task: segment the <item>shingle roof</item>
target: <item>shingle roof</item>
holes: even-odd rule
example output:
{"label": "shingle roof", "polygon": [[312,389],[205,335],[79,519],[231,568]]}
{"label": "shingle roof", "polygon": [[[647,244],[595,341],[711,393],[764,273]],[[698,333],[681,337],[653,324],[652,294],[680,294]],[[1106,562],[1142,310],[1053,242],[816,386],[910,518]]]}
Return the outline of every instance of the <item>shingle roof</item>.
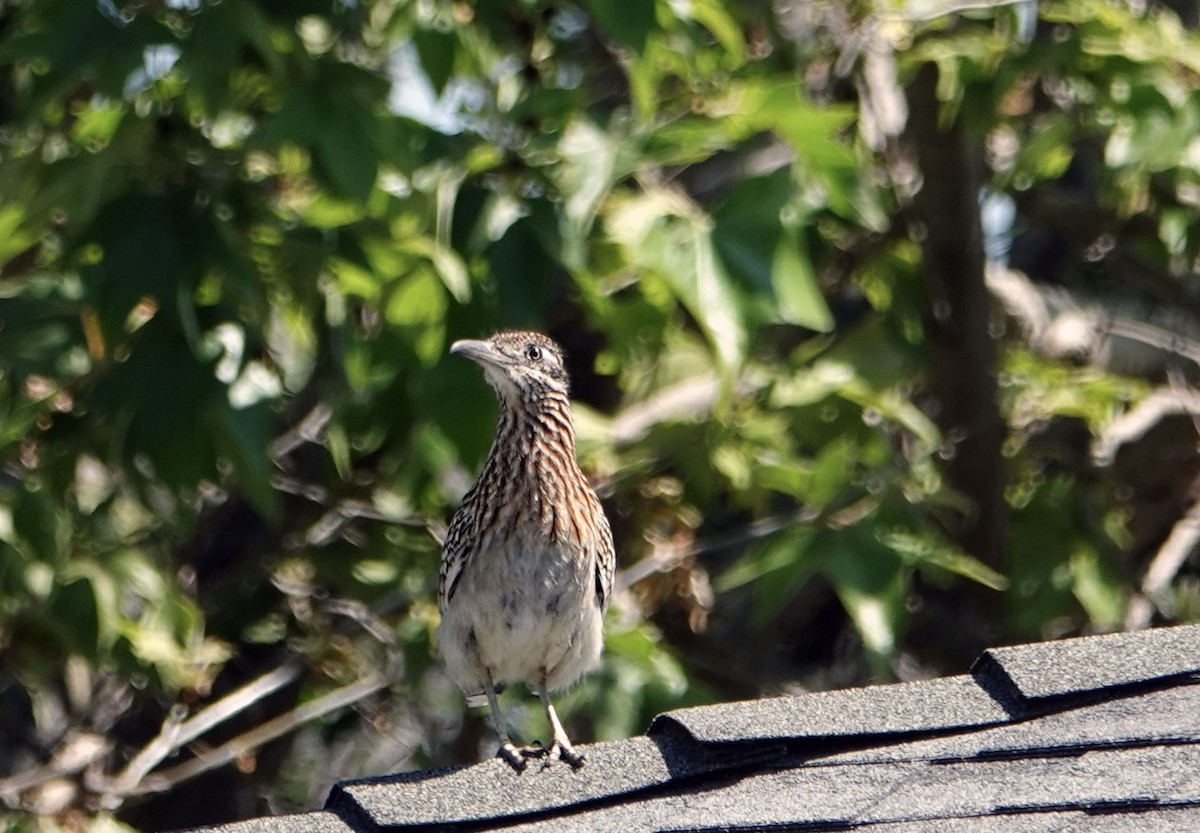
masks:
{"label": "shingle roof", "polygon": [[561,764],[515,773],[499,759],[464,767],[345,782],[334,787],[324,812],[261,819],[213,828],[214,833],[338,833],[401,830],[632,831],[866,829],[880,833],[1004,833],[1035,830],[1200,830],[1200,625],[991,649],[978,659],[968,676],[691,708],[659,715],[645,736],[586,746],[587,765],[578,771]]}

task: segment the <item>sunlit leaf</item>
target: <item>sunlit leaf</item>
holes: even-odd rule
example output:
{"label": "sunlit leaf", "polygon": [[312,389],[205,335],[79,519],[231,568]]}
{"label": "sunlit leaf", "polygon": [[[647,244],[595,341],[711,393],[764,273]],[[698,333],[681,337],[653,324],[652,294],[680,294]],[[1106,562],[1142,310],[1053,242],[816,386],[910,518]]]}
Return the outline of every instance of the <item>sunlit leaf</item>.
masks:
{"label": "sunlit leaf", "polygon": [[906,573],[898,559],[888,551],[869,539],[865,529],[853,527],[829,538],[821,554],[821,572],[830,580],[868,650],[880,660],[893,656],[897,647],[899,634],[906,617],[905,600],[907,593]]}
{"label": "sunlit leaf", "polygon": [[666,191],[654,191],[641,195],[622,198],[608,217],[608,231],[624,248],[631,261],[654,271],[670,285],[683,305],[701,325],[724,369],[729,373],[739,365],[745,352],[746,334],[741,318],[739,300],[714,249],[711,236],[711,221],[696,208],[685,203]]}
{"label": "sunlit leaf", "polygon": [[1119,628],[1124,621],[1129,597],[1128,589],[1119,571],[1112,565],[1105,563],[1100,553],[1091,547],[1081,546],[1071,555],[1070,568],[1074,581],[1074,594],[1087,612],[1090,620],[1102,627]]}
{"label": "sunlit leaf", "polygon": [[617,152],[617,142],[593,123],[584,119],[576,119],[567,126],[557,146],[562,161],[556,168],[557,184],[565,199],[564,210],[568,225],[568,263],[580,264],[582,241],[589,231],[600,203],[606,197],[614,177]]}
{"label": "sunlit leaf", "polygon": [[931,533],[917,534],[900,530],[882,533],[881,540],[911,566],[928,566],[949,571],[995,590],[1004,590],[1009,586],[1006,578],[974,557],[934,538]]}
{"label": "sunlit leaf", "polygon": [[459,255],[452,249],[428,237],[418,236],[406,241],[403,248],[425,257],[433,267],[441,281],[459,303],[469,302],[471,295],[471,288],[467,267]]}

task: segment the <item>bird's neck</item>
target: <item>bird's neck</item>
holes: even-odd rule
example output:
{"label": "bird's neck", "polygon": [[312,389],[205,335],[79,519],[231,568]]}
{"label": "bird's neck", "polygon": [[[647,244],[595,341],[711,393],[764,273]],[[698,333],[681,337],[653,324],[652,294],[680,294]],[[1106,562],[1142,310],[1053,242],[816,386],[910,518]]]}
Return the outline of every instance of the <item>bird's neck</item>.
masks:
{"label": "bird's neck", "polygon": [[577,462],[569,401],[561,394],[556,397],[502,404],[493,448],[473,490],[474,495],[503,495],[507,497],[502,507],[493,506],[484,513],[482,523],[495,529],[494,535],[522,542],[530,547],[577,545],[589,531],[583,519],[584,510],[595,505],[595,496]]}
{"label": "bird's neck", "polygon": [[561,394],[547,394],[534,399],[512,404],[505,402],[503,408],[507,413],[500,418],[508,417],[527,432],[534,432],[543,441],[556,443],[575,453],[575,421],[571,419],[571,402]]}
{"label": "bird's neck", "polygon": [[550,394],[533,399],[516,402],[502,400],[497,433],[497,445],[505,438],[523,453],[531,455],[551,451],[563,453],[573,462],[575,458],[575,435],[569,400],[564,395]]}

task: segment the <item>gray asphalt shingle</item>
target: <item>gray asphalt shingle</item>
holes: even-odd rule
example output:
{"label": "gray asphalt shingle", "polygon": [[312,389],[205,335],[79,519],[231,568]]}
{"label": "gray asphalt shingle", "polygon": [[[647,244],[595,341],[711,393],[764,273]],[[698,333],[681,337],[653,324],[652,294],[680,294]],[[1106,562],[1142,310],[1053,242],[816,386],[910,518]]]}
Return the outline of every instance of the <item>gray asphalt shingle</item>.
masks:
{"label": "gray asphalt shingle", "polygon": [[334,813],[325,811],[312,812],[250,819],[206,829],[223,833],[354,833],[354,829]]}
{"label": "gray asphalt shingle", "polygon": [[589,761],[580,771],[558,762],[517,774],[499,759],[442,771],[409,773],[338,784],[322,813],[259,820],[221,827],[218,833],[273,833],[414,830],[615,831],[797,829],[868,829],[876,833],[1007,833],[1018,831],[1200,830],[1200,626],[993,649],[982,656],[969,676],[686,709],[658,716],[646,736],[584,747]]}
{"label": "gray asphalt shingle", "polygon": [[[791,756],[768,771],[727,775],[726,780],[679,787],[678,791],[634,797],[616,807],[580,808],[568,815],[550,814],[511,829],[530,832],[621,831],[798,826],[848,829],[960,819],[964,828],[985,816],[1034,816],[1034,823],[1053,813],[1073,820],[1073,829],[1087,829],[1101,815],[1139,810],[1143,820],[1149,807],[1200,807],[1200,728],[1195,708],[1200,702],[1200,685],[1189,685],[1187,698],[1168,691],[1129,697],[1120,710],[1129,715],[1165,710],[1176,714],[1165,746],[1152,738],[1107,745],[1096,730],[1115,710],[1110,703],[1076,709],[1072,719],[1057,725],[1069,731],[1059,745],[1046,744],[1034,754],[1020,757],[1021,743],[1057,736],[1054,729],[1037,731],[1038,720],[957,735],[856,750],[824,757]],[[1023,829],[1041,829],[1027,821]],[[1162,739],[1160,727],[1150,734]]]}
{"label": "gray asphalt shingle", "polygon": [[1159,807],[1140,812],[1126,811],[1103,813],[1078,811],[1026,813],[978,817],[920,820],[884,823],[870,826],[871,833],[1083,833],[1127,833],[1152,830],[1156,833],[1194,833],[1200,829],[1200,807]]}
{"label": "gray asphalt shingle", "polygon": [[1009,723],[974,731],[870,747],[836,754],[821,760],[864,763],[892,761],[947,761],[971,759],[1011,759],[1019,757],[1045,757],[1102,748],[1191,743],[1200,744],[1200,684],[1191,684],[1101,702],[1045,715],[1036,719]]}
{"label": "gray asphalt shingle", "polygon": [[989,649],[977,660],[972,670],[974,674],[1010,687],[1019,696],[1030,700],[1066,695],[1145,682],[1198,671],[1200,661],[1200,625],[1110,634],[1084,638]]}
{"label": "gray asphalt shingle", "polygon": [[[1051,809],[1079,809],[1160,804],[1200,804],[1200,794],[1190,790],[1181,774],[1200,766],[1200,745],[1090,751],[1079,755],[959,762],[947,765],[914,764],[910,777],[898,781],[888,797],[855,821],[862,822],[1004,814]],[[1114,795],[1113,784],[1121,784],[1121,796]]]}
{"label": "gray asphalt shingle", "polygon": [[919,682],[877,686],[681,709],[658,716],[649,729],[651,736],[677,726],[698,742],[707,743],[779,739],[820,739],[858,737],[991,725],[1007,721],[1010,714],[971,677],[966,675]]}
{"label": "gray asphalt shingle", "polygon": [[559,761],[544,767],[534,761],[520,775],[498,757],[468,767],[424,773],[406,774],[342,783],[335,787],[326,806],[332,810],[361,812],[376,825],[451,823],[503,818],[579,805],[647,789],[704,771],[711,766],[706,756],[692,756],[672,742],[642,737],[581,747],[587,754],[587,764],[577,771]]}

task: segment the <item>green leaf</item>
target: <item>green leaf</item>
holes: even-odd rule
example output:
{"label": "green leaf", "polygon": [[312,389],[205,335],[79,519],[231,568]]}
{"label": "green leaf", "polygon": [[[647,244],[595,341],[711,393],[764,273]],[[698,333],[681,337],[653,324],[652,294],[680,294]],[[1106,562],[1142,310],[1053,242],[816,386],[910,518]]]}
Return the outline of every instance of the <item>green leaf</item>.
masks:
{"label": "green leaf", "polygon": [[736,184],[713,212],[713,241],[730,271],[760,293],[769,297],[774,295],[773,276],[773,256],[783,235],[781,213],[795,191],[788,171],[784,170],[765,176],[748,178]]}
{"label": "green leaf", "polygon": [[120,613],[116,584],[106,570],[94,562],[76,560],[55,586],[46,602],[47,619],[70,650],[93,659],[100,658],[111,649],[118,635]]}
{"label": "green leaf", "polygon": [[1128,603],[1129,591],[1121,572],[1105,562],[1096,547],[1081,543],[1071,555],[1069,565],[1073,580],[1074,594],[1087,613],[1090,621],[1101,627],[1108,628],[1119,628],[1124,620]]}
{"label": "green leaf", "polygon": [[429,366],[435,365],[441,360],[445,345],[445,316],[448,307],[445,288],[430,268],[415,270],[413,274],[401,280],[388,297],[385,309],[386,319],[396,327],[412,345],[415,353]]}
{"label": "green leaf", "polygon": [[935,539],[931,532],[914,533],[903,530],[894,530],[882,533],[880,540],[902,558],[908,564],[915,567],[929,566],[962,576],[997,591],[1004,591],[1008,586],[1008,580],[1002,575],[974,557],[956,547]]}
{"label": "green leaf", "polygon": [[457,38],[449,32],[418,26],[413,33],[412,42],[417,51],[422,68],[438,96],[444,92],[453,72],[457,45]]}
{"label": "green leaf", "polygon": [[83,273],[89,297],[98,314],[106,341],[111,344],[123,342],[127,331],[126,323],[131,311],[142,299],[149,299],[165,314],[169,315],[176,301],[183,276],[185,257],[177,229],[191,217],[188,194],[178,193],[161,196],[131,195],[107,206],[86,238],[99,247],[103,254],[100,263],[85,268]]}
{"label": "green leaf", "polygon": [[875,591],[865,591],[851,583],[837,582],[835,586],[837,595],[851,618],[866,648],[878,658],[889,658],[895,654],[897,643],[897,625],[903,611],[898,587],[886,594]]}
{"label": "green leaf", "polygon": [[823,204],[844,217],[882,231],[887,220],[875,203],[875,193],[863,190],[859,168],[854,152],[843,134],[855,118],[854,109],[840,105],[816,105],[806,99],[796,84],[760,80],[731,85],[724,98],[715,109],[734,124],[721,129],[769,130],[790,145],[796,152],[797,185],[804,188],[804,199],[810,206]]}
{"label": "green leaf", "polygon": [[366,114],[353,107],[344,106],[336,108],[315,139],[316,161],[334,189],[354,200],[365,201],[371,193],[378,172],[378,157],[365,125],[370,120]]}
{"label": "green leaf", "polygon": [[[750,550],[714,581],[714,590],[724,592],[770,577],[799,563],[813,544],[819,532],[817,527],[797,526],[771,537],[758,546]],[[811,566],[804,568],[804,572],[811,572]],[[774,580],[770,583],[780,583]]]}
{"label": "green leaf", "polygon": [[[1020,638],[1041,638],[1045,627],[1056,620],[1079,615],[1079,603],[1075,595],[1070,560],[1079,535],[1073,516],[1080,510],[1075,504],[1081,499],[1072,478],[1064,472],[1038,479],[1015,503],[1012,514],[1012,532],[1007,565],[1010,582],[1005,598],[1009,628]],[[1055,546],[1047,547],[1046,541],[1055,541]]]}
{"label": "green leaf", "polygon": [[739,119],[744,119],[758,128],[771,130],[785,140],[795,149],[806,169],[826,176],[852,173],[856,170],[855,158],[848,144],[841,138],[841,134],[853,121],[855,114],[852,108],[842,105],[816,106],[804,97],[799,86],[789,83],[751,82],[732,86],[728,94],[728,104]]}
{"label": "green leaf", "polygon": [[816,506],[826,506],[847,489],[848,482],[853,475],[859,451],[858,445],[849,438],[839,438],[823,446],[815,461],[804,497],[807,503]]}
{"label": "green leaf", "polygon": [[564,130],[557,149],[562,161],[552,169],[559,190],[565,199],[563,210],[566,221],[564,255],[567,265],[577,268],[582,265],[584,242],[590,230],[598,208],[608,193],[614,179],[618,145],[615,140],[586,118],[576,118]]}
{"label": "green leaf", "polygon": [[298,85],[290,88],[279,109],[264,119],[252,135],[248,144],[256,148],[274,148],[288,142],[304,147],[310,147],[321,133],[329,115],[321,106],[323,97],[310,88]]}
{"label": "green leaf", "polygon": [[87,84],[95,94],[119,100],[124,96],[124,87],[131,74],[143,66],[145,49],[150,46],[175,42],[174,34],[151,15],[138,15],[123,24],[113,20],[104,14],[99,3],[69,3],[40,4],[33,12],[41,12],[40,25],[0,43],[0,64],[21,61],[36,62],[42,71],[33,74],[26,111],[37,119],[43,111],[81,84]]}
{"label": "green leaf", "polygon": [[682,304],[701,326],[724,372],[730,375],[739,367],[745,353],[747,334],[743,324],[740,301],[713,246],[711,220],[694,205],[665,190],[653,189],[639,195],[623,197],[608,216],[608,232],[625,250],[626,257],[635,265],[655,271],[670,287]]}
{"label": "green leaf", "polygon": [[91,579],[87,577],[77,577],[66,580],[55,586],[46,603],[46,609],[49,617],[60,637],[72,652],[94,658],[99,654],[99,648],[102,642],[100,605]]}
{"label": "green leaf", "polygon": [[[144,325],[135,335],[128,358],[117,364],[98,381],[85,400],[85,405],[97,418],[106,420],[115,427],[113,442],[116,451],[132,464],[142,454],[158,476],[172,489],[189,489],[204,479],[216,479],[217,467],[211,425],[203,421],[216,403],[225,403],[227,396],[226,387],[215,379],[211,363],[199,361],[181,331],[159,316]],[[171,426],[195,426],[199,415],[204,430],[169,430]]]}
{"label": "green leaf", "polygon": [[103,101],[90,102],[82,111],[77,121],[71,130],[72,139],[80,144],[92,149],[105,146],[112,140],[123,120],[127,115],[127,110],[115,102]]}
{"label": "green leaf", "polygon": [[750,488],[752,481],[752,470],[753,462],[742,446],[731,443],[720,446],[712,452],[713,467],[727,478],[732,489],[741,492]]}
{"label": "green leaf", "polygon": [[272,42],[270,23],[264,16],[258,3],[204,3],[193,16],[188,40],[179,60],[180,71],[189,79],[191,88],[196,90],[206,113],[213,117],[227,106],[232,95],[231,79],[242,64],[242,58],[248,50],[252,50],[257,61],[261,61],[277,79],[284,75],[284,66],[280,51]]}
{"label": "green leaf", "polygon": [[393,584],[397,581],[399,573],[396,565],[389,561],[381,559],[365,559],[355,562],[351,573],[355,579],[364,584],[374,585]]}
{"label": "green leaf", "polygon": [[656,1],[652,0],[635,0],[631,3],[624,0],[588,0],[588,6],[602,27],[619,43],[629,49],[637,56],[641,56],[645,48],[649,32],[655,25]]}
{"label": "green leaf", "polygon": [[778,379],[772,387],[769,400],[770,405],[775,408],[798,407],[806,407],[822,401],[833,395],[841,393],[857,381],[856,367],[848,363],[821,359],[802,372]]}
{"label": "green leaf", "polygon": [[71,525],[69,517],[65,514],[44,486],[36,489],[22,488],[10,499],[12,531],[28,558],[56,565],[66,564],[70,556],[70,545]]}
{"label": "green leaf", "polygon": [[271,484],[274,468],[266,452],[271,438],[270,411],[265,401],[236,409],[227,400],[214,402],[205,425],[212,433],[217,451],[232,465],[237,487],[263,516],[269,519],[279,518],[280,508],[279,494]]}
{"label": "green leaf", "polygon": [[427,258],[444,285],[458,303],[464,304],[470,301],[471,295],[470,279],[467,267],[460,256],[451,248],[429,237],[415,236],[405,242],[403,248]]}
{"label": "green leaf", "polygon": [[818,332],[832,332],[834,325],[834,319],[822,292],[815,271],[799,236],[786,230],[775,247],[771,271],[772,287],[779,306],[780,318],[785,322],[799,325]]}
{"label": "green leaf", "polygon": [[344,481],[349,481],[353,473],[351,442],[345,426],[339,422],[333,422],[326,428],[329,451],[339,477]]}
{"label": "green leaf", "polygon": [[36,235],[30,230],[22,228],[26,222],[27,218],[25,210],[20,205],[14,204],[0,206],[0,262],[6,262],[31,246],[36,239]]}
{"label": "green leaf", "polygon": [[822,561],[821,552],[827,541],[828,532],[818,527],[797,524],[776,534],[753,548],[713,583],[717,592],[725,592],[753,582],[754,603],[750,623],[759,630],[773,620],[809,578],[818,572]]}
{"label": "green leaf", "polygon": [[744,62],[746,57],[745,40],[741,26],[726,10],[722,0],[692,0],[688,3],[672,6],[704,25],[714,36],[731,58],[734,65],[739,65]]}
{"label": "green leaf", "polygon": [[738,276],[769,302],[773,319],[827,333],[832,329],[833,319],[819,286],[815,272],[797,230],[783,223],[782,214],[796,191],[788,170],[783,170],[767,176],[747,178],[735,186],[714,213],[713,242],[732,274]]}
{"label": "green leaf", "polygon": [[821,550],[821,571],[830,581],[867,648],[880,664],[895,654],[899,632],[905,618],[905,601],[908,589],[907,572],[896,555],[873,540],[867,524],[861,523],[827,537]]}

